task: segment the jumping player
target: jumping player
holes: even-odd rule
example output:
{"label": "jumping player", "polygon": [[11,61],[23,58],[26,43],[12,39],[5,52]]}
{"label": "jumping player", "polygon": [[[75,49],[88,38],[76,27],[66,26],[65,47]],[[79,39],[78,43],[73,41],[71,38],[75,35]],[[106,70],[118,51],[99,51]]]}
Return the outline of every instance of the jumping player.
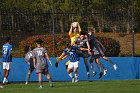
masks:
{"label": "jumping player", "polygon": [[[80,58],[77,52],[77,51],[82,50],[89,50],[85,48],[80,48],[77,46],[71,46],[71,48],[66,48],[62,54],[61,53],[61,57],[63,57],[67,55],[69,56],[69,59],[70,61],[68,65],[67,71],[69,75],[72,79],[72,82],[78,82],[78,71],[77,71],[79,60],[80,62]],[[72,71],[72,68],[75,74],[75,75],[74,77],[71,71]]]}
{"label": "jumping player", "polygon": [[[72,47],[73,46],[77,46],[77,44],[75,42],[76,39],[80,37],[81,28],[78,22],[74,22],[70,24],[72,25],[71,26],[69,31],[69,35],[71,42]],[[61,56],[57,58],[55,66],[58,67],[58,63],[62,60],[68,57],[67,56],[67,55],[63,57]],[[66,70],[70,61],[68,61],[65,63],[66,68]]]}
{"label": "jumping player", "polygon": [[69,36],[71,41],[71,45],[74,46],[75,46],[74,43],[75,45],[74,41],[77,40],[75,39],[80,37],[81,28],[78,22],[73,22],[71,25],[70,31],[69,32]]}
{"label": "jumping player", "polygon": [[[116,70],[117,68],[116,64],[113,63],[110,59],[106,57],[103,51],[105,51],[105,49],[103,45],[96,39],[92,31],[93,31],[93,29],[89,29],[88,32],[88,36],[91,49],[92,53],[91,59],[90,60],[91,66],[93,70],[93,76],[97,75],[96,74],[93,64],[92,63],[94,58],[96,63],[97,64],[102,67],[104,71],[104,75],[106,75],[107,70],[103,65],[102,63],[101,65],[99,58],[102,57],[104,59],[110,61],[108,62],[112,64],[114,69]],[[100,73],[100,77],[99,78],[102,76],[101,71]]]}
{"label": "jumping player", "polygon": [[86,37],[86,33],[82,31],[80,33],[80,37],[79,39],[78,37],[76,42],[78,43],[78,47],[85,48],[89,49],[87,50],[81,50],[81,54],[79,51],[79,56],[83,58],[86,69],[87,74],[88,78],[90,77],[89,68],[88,61],[88,57],[91,55],[89,41],[88,43],[88,38]]}

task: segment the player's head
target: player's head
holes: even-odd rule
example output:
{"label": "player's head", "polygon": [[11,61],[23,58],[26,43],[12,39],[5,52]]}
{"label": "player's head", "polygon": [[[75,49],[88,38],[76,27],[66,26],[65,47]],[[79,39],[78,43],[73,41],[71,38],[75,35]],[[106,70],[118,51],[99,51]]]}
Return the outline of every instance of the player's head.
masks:
{"label": "player's head", "polygon": [[31,46],[25,46],[24,51],[24,52],[28,52],[33,50],[34,48]]}
{"label": "player's head", "polygon": [[10,37],[6,37],[6,40],[4,41],[9,42],[11,41],[11,38]]}
{"label": "player's head", "polygon": [[85,31],[81,31],[80,34],[80,39],[84,39],[86,34],[86,32]]}
{"label": "player's head", "polygon": [[43,40],[39,38],[39,39],[36,40],[36,44],[40,44],[40,46],[43,42]]}
{"label": "player's head", "polygon": [[90,35],[95,32],[93,28],[89,28],[88,31],[88,35]]}
{"label": "player's head", "polygon": [[85,36],[87,34],[86,31],[82,31],[81,30],[80,35],[84,35]]}
{"label": "player's head", "polygon": [[79,32],[80,28],[80,26],[78,22],[73,22],[72,25],[72,29],[74,30],[71,30],[75,33]]}
{"label": "player's head", "polygon": [[78,27],[78,22],[73,22],[72,25],[72,27]]}
{"label": "player's head", "polygon": [[24,52],[28,52],[30,47],[31,46],[25,46],[24,51]]}

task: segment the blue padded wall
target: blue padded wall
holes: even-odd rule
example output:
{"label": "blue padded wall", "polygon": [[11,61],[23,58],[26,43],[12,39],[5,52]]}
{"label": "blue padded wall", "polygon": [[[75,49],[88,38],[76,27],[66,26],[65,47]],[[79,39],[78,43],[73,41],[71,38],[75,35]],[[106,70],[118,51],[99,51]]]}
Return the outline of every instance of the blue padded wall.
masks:
{"label": "blue padded wall", "polygon": [[[139,79],[140,77],[140,58],[138,57],[110,57],[111,60],[116,64],[117,64],[117,70],[115,71],[112,66],[111,64],[110,64],[106,61],[102,59],[101,58],[101,63],[108,69],[107,74],[100,79],[98,78],[99,76],[98,70],[96,64],[94,64],[97,72],[97,75],[94,77],[92,77],[92,73],[91,68],[90,69],[90,80],[118,80],[135,79]],[[8,80],[13,82],[14,81],[25,81],[26,77],[26,74],[28,70],[28,64],[25,63],[24,58],[13,58],[13,62],[11,63],[11,67],[10,76],[9,74]],[[64,65],[65,63],[68,59],[66,59],[60,62],[58,68],[55,68],[55,64],[56,58],[51,58],[51,60],[53,64],[53,66],[49,68],[50,73],[53,80],[54,81],[67,81],[71,80],[68,75],[67,73]],[[88,80],[87,76],[86,75],[86,71],[84,63],[82,57],[80,60],[78,72],[79,72],[79,80]],[[38,80],[37,75],[34,71],[31,76],[30,81],[36,81]],[[2,65],[0,65],[0,82],[2,82],[3,78],[3,72]],[[45,81],[47,80],[43,75],[43,80]],[[90,67],[90,63],[89,66]]]}

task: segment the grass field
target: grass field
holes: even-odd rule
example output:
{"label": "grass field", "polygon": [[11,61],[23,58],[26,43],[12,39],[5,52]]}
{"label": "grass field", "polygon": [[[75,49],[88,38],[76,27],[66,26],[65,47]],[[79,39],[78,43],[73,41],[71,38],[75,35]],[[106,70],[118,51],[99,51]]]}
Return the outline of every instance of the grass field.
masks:
{"label": "grass field", "polygon": [[0,89],[0,93],[140,93],[140,80],[124,80],[118,81],[120,80],[111,81],[111,80],[109,81],[94,81],[90,82],[86,81],[81,81],[77,83],[65,82],[54,82],[54,86],[53,88],[49,87],[49,83],[48,82],[44,82],[43,84],[43,88],[41,89],[38,88],[38,83],[36,82],[32,83],[28,83],[30,84],[26,85],[23,83],[13,83],[6,85],[5,85],[3,89]]}

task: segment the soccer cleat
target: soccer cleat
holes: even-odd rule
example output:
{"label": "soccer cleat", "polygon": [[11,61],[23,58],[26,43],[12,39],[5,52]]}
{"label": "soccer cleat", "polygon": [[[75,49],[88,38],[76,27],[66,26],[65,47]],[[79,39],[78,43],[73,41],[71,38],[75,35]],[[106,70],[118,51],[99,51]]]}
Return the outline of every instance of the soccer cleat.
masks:
{"label": "soccer cleat", "polygon": [[78,79],[76,79],[75,82],[78,82]]}
{"label": "soccer cleat", "polygon": [[5,82],[8,83],[8,82],[7,78]]}
{"label": "soccer cleat", "polygon": [[93,77],[98,73],[94,72],[93,72]]}
{"label": "soccer cleat", "polygon": [[4,88],[1,84],[0,87],[0,88]]}
{"label": "soccer cleat", "polygon": [[54,87],[52,83],[49,84],[50,87]]}
{"label": "soccer cleat", "polygon": [[114,70],[118,69],[117,68],[117,65],[115,63],[113,66]]}
{"label": "soccer cleat", "polygon": [[43,88],[41,84],[39,87],[39,89],[42,89]]}
{"label": "soccer cleat", "polygon": [[24,83],[27,85],[28,83],[29,82]]}
{"label": "soccer cleat", "polygon": [[8,85],[9,83],[7,79],[5,81],[5,85]]}
{"label": "soccer cleat", "polygon": [[75,82],[75,78],[73,76],[72,81],[73,84]]}
{"label": "soccer cleat", "polygon": [[104,75],[106,75],[107,71],[107,69],[104,70]]}
{"label": "soccer cleat", "polygon": [[99,78],[100,79],[102,77],[103,73],[101,72],[100,71]]}

